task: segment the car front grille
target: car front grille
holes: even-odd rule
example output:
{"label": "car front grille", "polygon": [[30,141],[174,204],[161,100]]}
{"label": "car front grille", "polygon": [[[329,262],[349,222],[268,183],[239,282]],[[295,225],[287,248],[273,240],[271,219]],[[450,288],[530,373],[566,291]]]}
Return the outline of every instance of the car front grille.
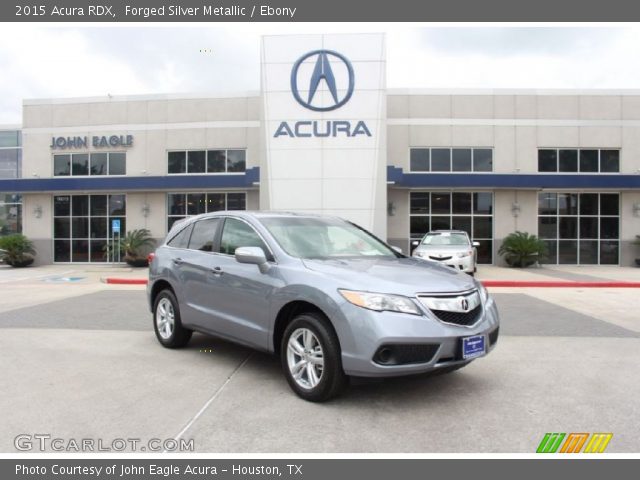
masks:
{"label": "car front grille", "polygon": [[442,294],[418,294],[417,297],[421,304],[426,308],[437,318],[444,323],[460,326],[470,327],[474,325],[481,319],[483,308],[479,293],[477,289],[458,293]]}
{"label": "car front grille", "polygon": [[432,260],[439,261],[447,261],[451,259],[452,257],[453,256],[440,257],[430,256],[428,257]]}
{"label": "car front grille", "polygon": [[467,312],[457,312],[442,310],[431,310],[431,312],[443,322],[463,326],[470,326],[475,324],[481,312],[482,306],[478,305],[473,309]]}

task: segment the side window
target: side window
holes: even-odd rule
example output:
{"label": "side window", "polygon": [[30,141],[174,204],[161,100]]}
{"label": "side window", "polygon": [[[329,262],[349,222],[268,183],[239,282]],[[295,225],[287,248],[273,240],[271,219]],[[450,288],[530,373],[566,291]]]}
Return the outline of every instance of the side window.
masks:
{"label": "side window", "polygon": [[261,247],[265,253],[267,260],[272,261],[274,260],[268,249],[260,237],[254,229],[246,223],[240,220],[233,218],[227,218],[224,224],[220,245],[220,253],[231,255],[235,255],[235,250],[240,247]]}
{"label": "side window", "polygon": [[167,241],[167,245],[176,248],[187,248],[189,240],[194,225],[190,225],[183,229],[168,242]]}
{"label": "side window", "polygon": [[194,224],[193,231],[189,243],[189,249],[211,252],[213,251],[213,245],[218,226],[220,222],[220,218],[211,218],[207,219],[201,220]]}

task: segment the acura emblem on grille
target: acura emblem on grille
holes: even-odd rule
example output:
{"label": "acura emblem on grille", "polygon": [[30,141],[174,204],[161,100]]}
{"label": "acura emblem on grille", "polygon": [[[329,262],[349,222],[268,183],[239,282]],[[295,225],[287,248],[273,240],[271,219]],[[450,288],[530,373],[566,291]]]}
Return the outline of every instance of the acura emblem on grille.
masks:
{"label": "acura emblem on grille", "polygon": [[464,299],[461,299],[461,308],[465,311],[467,311],[469,307],[469,302],[466,298],[462,298]]}

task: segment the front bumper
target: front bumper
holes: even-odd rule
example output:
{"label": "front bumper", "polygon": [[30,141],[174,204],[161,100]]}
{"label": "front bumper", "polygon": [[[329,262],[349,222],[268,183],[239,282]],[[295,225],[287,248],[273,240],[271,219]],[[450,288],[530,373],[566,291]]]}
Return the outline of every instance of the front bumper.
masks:
{"label": "front bumper", "polygon": [[425,256],[416,256],[414,257],[423,260],[430,261],[442,264],[463,272],[468,273],[475,273],[475,265],[474,258],[472,255],[465,257],[459,259],[455,254],[449,259],[445,260],[441,260],[436,258],[430,258],[427,253]]}
{"label": "front bumper", "polygon": [[[342,305],[342,312],[346,317],[346,324],[341,327],[350,329],[347,336],[350,340],[341,344],[343,369],[347,375],[369,377],[384,377],[408,375],[427,372],[435,369],[467,363],[474,359],[463,359],[462,354],[462,338],[480,335],[485,337],[485,355],[491,352],[495,347],[498,335],[499,319],[497,308],[492,298],[482,305],[482,312],[477,322],[471,327],[448,324],[436,319],[427,309],[422,316],[389,312],[377,312],[365,309],[346,303]],[[391,365],[380,364],[378,355],[381,349],[389,345],[394,346],[406,346],[406,350],[413,351],[417,348],[426,356],[423,360]]]}

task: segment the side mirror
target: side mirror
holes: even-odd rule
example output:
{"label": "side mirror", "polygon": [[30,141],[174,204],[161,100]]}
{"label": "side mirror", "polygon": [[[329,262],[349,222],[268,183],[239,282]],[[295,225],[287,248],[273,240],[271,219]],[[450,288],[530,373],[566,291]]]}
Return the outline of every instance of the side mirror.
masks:
{"label": "side mirror", "polygon": [[412,247],[413,246],[418,246],[420,242],[421,241],[415,240],[411,242]]}
{"label": "side mirror", "polygon": [[397,252],[401,254],[404,254],[402,249],[399,247],[395,246],[391,246],[392,249]]}
{"label": "side mirror", "polygon": [[475,247],[479,247],[480,245],[480,243],[476,241],[472,242],[472,245]]}
{"label": "side mirror", "polygon": [[259,247],[240,247],[235,250],[235,258],[237,262],[245,264],[253,264],[258,266],[261,273],[266,273],[269,269],[269,265],[266,258],[264,251]]}

